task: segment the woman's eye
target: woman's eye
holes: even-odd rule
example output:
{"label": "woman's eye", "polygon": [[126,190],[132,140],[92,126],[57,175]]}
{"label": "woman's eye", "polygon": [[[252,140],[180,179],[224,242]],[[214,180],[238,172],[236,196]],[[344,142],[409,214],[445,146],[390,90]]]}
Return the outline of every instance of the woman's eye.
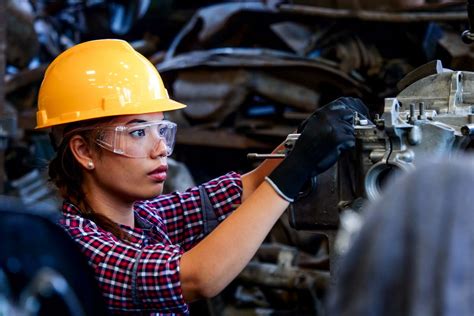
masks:
{"label": "woman's eye", "polygon": [[164,136],[166,132],[166,127],[162,127],[158,129],[160,130],[158,131],[160,136]]}
{"label": "woman's eye", "polygon": [[131,131],[130,134],[131,135],[135,137],[141,137],[146,136],[145,129],[136,129],[138,130]]}

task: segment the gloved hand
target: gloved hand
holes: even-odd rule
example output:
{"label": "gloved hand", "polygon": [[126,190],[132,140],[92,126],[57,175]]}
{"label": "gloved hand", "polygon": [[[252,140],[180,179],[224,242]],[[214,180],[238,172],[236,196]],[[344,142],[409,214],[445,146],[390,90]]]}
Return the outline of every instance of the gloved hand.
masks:
{"label": "gloved hand", "polygon": [[[330,104],[334,104],[334,106],[339,103],[342,107],[346,107],[354,111],[359,113],[359,118],[364,119],[368,119],[370,118],[369,111],[365,104],[359,99],[358,98],[346,97],[341,97],[331,102]],[[301,133],[306,125],[309,119],[316,113],[321,109],[318,109],[307,118],[298,126],[297,131],[299,133]]]}
{"label": "gloved hand", "polygon": [[353,125],[354,109],[361,111],[363,115],[368,115],[368,111],[360,100],[349,98],[339,98],[314,112],[309,118],[305,120],[304,124],[301,128],[301,135],[295,143],[294,148],[280,164],[266,179],[269,184],[276,190],[278,194],[290,202],[292,202],[308,179],[312,176],[320,174],[330,168],[338,159],[342,151],[351,148],[355,145],[355,137]]}

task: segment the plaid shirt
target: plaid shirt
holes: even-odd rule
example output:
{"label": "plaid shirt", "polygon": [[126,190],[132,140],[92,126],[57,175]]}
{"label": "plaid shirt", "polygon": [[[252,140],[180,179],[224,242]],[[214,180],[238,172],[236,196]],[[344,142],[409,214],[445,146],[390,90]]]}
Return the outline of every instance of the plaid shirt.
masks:
{"label": "plaid shirt", "polygon": [[99,227],[92,221],[82,217],[77,207],[66,200],[63,205],[64,218],[60,223],[78,244],[93,268],[100,287],[112,314],[188,314],[188,307],[183,298],[179,274],[180,259],[183,253],[190,249],[204,237],[213,227],[208,228],[211,220],[202,207],[210,209],[216,224],[225,219],[241,201],[242,185],[240,175],[232,172],[185,192],[159,196],[155,199],[137,202],[134,207],[135,211],[135,229],[121,224],[121,228],[131,236],[131,241],[123,241]]}

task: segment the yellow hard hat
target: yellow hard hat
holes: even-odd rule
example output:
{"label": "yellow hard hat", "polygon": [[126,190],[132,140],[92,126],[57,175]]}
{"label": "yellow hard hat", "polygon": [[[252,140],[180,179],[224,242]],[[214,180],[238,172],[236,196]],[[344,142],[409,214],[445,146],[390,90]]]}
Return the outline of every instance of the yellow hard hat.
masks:
{"label": "yellow hard hat", "polygon": [[106,39],[86,42],[77,45],[60,54],[48,67],[39,91],[37,118],[37,128],[44,128],[84,120],[118,115],[141,114],[155,112],[160,112],[184,108],[184,105],[170,99],[159,74],[154,65],[143,56],[137,52],[125,41],[113,39]]}

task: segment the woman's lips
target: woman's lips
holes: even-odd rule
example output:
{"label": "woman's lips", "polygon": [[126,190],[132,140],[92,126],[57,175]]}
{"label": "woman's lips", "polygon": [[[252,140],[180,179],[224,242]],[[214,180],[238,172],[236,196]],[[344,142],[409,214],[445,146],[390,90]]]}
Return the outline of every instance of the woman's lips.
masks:
{"label": "woman's lips", "polygon": [[163,182],[166,180],[167,176],[167,166],[165,165],[166,166],[161,166],[149,173],[148,174],[149,177],[155,181],[159,182]]}

